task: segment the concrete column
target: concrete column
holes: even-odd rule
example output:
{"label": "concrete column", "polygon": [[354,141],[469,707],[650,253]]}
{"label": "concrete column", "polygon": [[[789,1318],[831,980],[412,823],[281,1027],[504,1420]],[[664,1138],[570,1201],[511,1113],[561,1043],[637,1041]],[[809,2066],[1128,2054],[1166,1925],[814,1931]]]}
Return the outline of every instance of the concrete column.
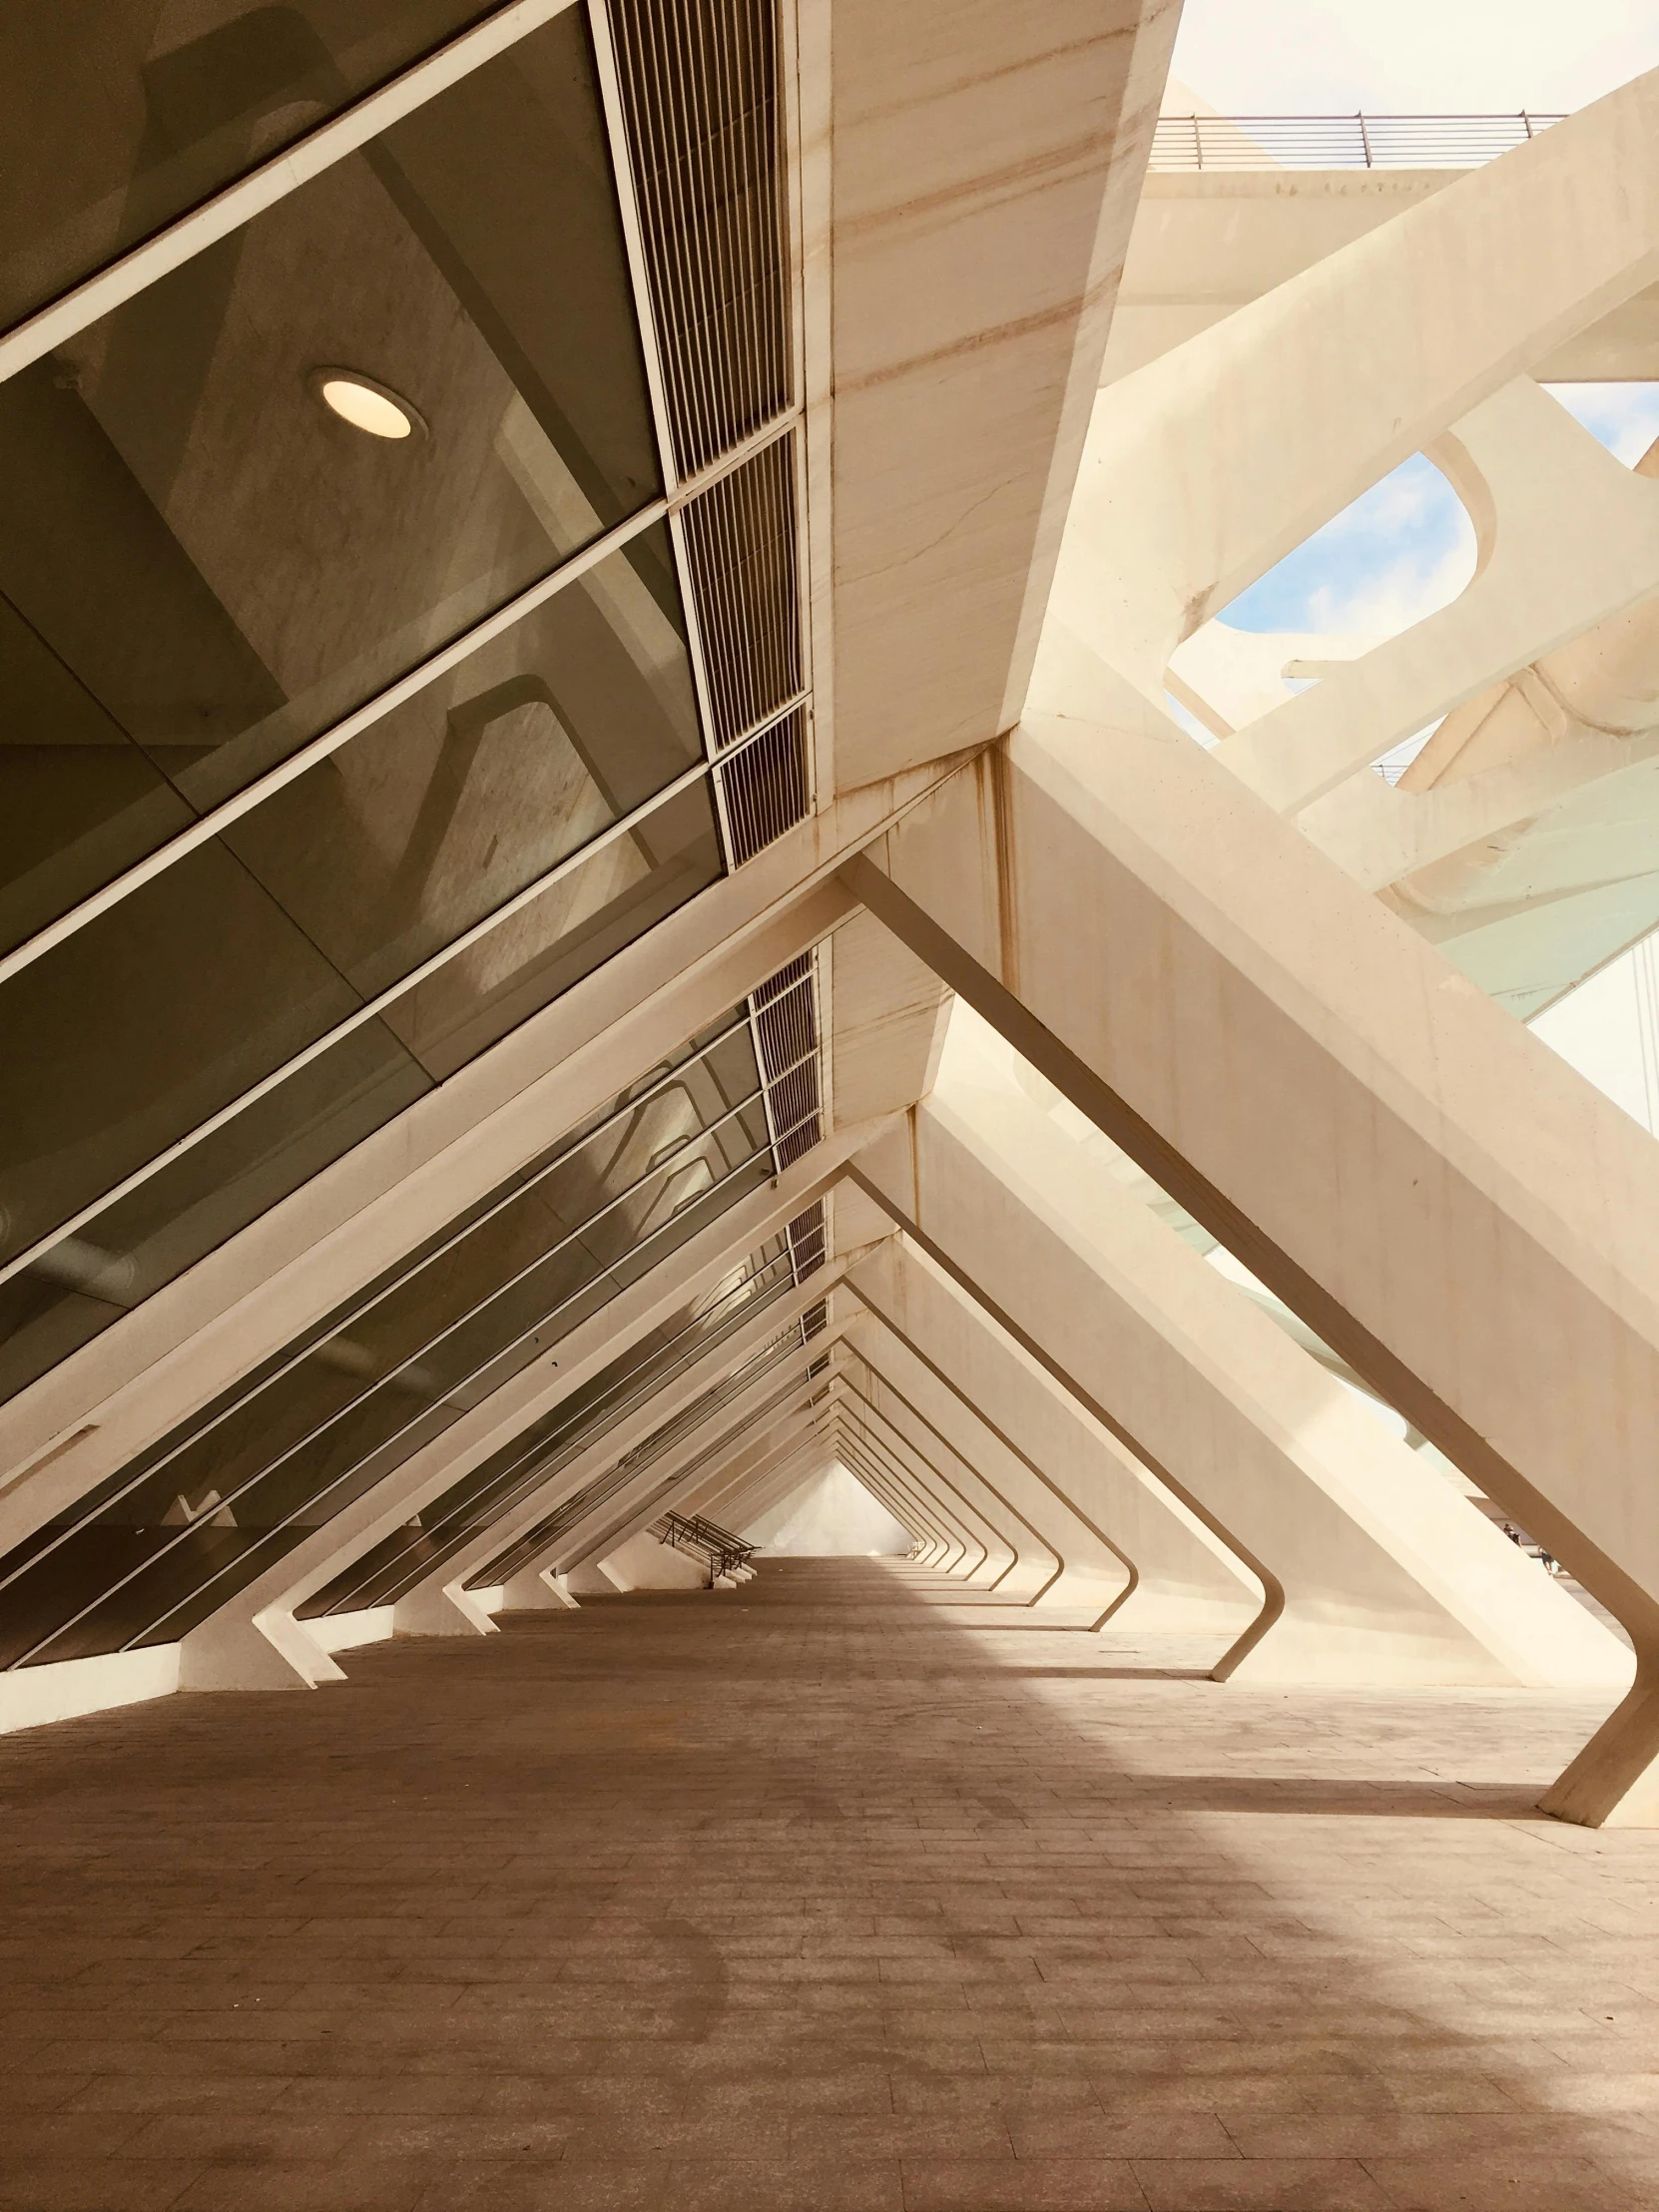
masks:
{"label": "concrete column", "polygon": [[[1069,1528],[1068,1553],[1074,1560],[1050,1597],[1079,1602],[1103,1589],[1121,1593],[1140,1629],[1221,1630],[1229,1642],[1261,1608],[1264,1592],[1242,1563],[949,1277],[906,1240],[892,1239],[858,1264],[849,1277],[847,1294],[861,1297],[870,1316],[893,1341],[888,1357],[920,1400],[947,1426],[954,1422],[984,1436],[1035,1518],[1056,1517]],[[1131,1592],[1122,1588],[1125,1555],[1137,1575]]]}
{"label": "concrete column", "polygon": [[1269,1603],[1215,1670],[1268,1681],[1607,1682],[1625,1658],[1604,1631],[1303,1351],[1141,1203],[1099,1171],[1053,1119],[985,1062],[971,1082],[947,1064],[939,1089],[914,1115],[916,1238],[1206,1518],[1261,1577]]}

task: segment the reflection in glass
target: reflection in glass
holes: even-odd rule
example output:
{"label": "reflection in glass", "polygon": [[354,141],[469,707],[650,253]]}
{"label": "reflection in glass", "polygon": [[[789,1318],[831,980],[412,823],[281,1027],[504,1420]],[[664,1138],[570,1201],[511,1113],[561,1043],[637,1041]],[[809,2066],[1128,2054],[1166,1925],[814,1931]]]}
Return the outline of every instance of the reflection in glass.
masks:
{"label": "reflection in glass", "polygon": [[152,0],[102,0],[93,8],[13,7],[0,16],[0,128],[9,152],[8,191],[0,205],[0,326],[11,324],[299,137],[490,10],[490,0],[301,0],[197,9],[189,32]]}
{"label": "reflection in glass", "polygon": [[0,1665],[61,1659],[117,1649],[147,1636],[172,1640],[532,1361],[651,1265],[772,1174],[772,1159],[750,1029],[742,1018],[700,1041],[607,1118],[510,1182],[452,1234],[244,1386],[143,1455],[0,1561]]}
{"label": "reflection in glass", "polygon": [[0,1403],[9,1398],[294,1190],[432,1087],[431,1081],[380,1023],[370,1021],[286,1079],[255,1104],[0,1287]]}
{"label": "reflection in glass", "polygon": [[[378,692],[655,494],[658,472],[616,204],[582,9],[572,9],[0,386],[0,942],[14,944]],[[365,435],[318,397],[317,371],[343,367],[406,396],[423,427],[401,441]],[[678,622],[665,548],[639,554],[634,572]]]}
{"label": "reflection in glass", "polygon": [[[659,528],[596,568],[400,708],[0,986],[0,1023],[29,1042],[0,1098],[0,1251],[23,1251],[270,1074],[688,768],[702,750],[678,601],[665,608],[652,586],[667,537]],[[720,874],[718,843],[707,789],[696,785],[601,850],[388,1009],[383,1024],[427,1076],[440,1079]]]}

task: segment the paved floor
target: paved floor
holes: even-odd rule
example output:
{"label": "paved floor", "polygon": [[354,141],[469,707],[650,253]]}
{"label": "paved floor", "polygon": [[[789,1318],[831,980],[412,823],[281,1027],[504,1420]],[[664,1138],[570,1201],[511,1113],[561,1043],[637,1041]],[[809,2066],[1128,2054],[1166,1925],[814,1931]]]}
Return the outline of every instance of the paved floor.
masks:
{"label": "paved floor", "polygon": [[1536,1819],[1530,1801],[1597,1714],[1521,1694],[1379,1695],[1253,1692],[1150,1671],[1182,1655],[1040,1626],[997,1604],[944,1603],[916,1568],[779,1560],[741,1592],[624,1600],[513,1620],[492,1640],[405,1643],[347,1654],[350,1683],[315,1693],[188,1697],[0,1741],[2,2207],[92,2212],[632,2207],[929,2212],[1407,2208],[1574,2212],[1659,2204],[1659,1835],[1580,1832]]}

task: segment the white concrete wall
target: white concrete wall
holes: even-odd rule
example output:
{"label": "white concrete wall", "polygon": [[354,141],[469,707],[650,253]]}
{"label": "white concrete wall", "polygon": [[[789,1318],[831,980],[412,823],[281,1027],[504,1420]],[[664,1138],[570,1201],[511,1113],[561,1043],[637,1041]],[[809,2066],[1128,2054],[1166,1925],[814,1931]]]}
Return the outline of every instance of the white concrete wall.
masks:
{"label": "white concrete wall", "polygon": [[809,1556],[862,1556],[904,1554],[910,1549],[911,1536],[853,1475],[837,1461],[773,1505],[741,1532],[748,1541],[773,1554]]}

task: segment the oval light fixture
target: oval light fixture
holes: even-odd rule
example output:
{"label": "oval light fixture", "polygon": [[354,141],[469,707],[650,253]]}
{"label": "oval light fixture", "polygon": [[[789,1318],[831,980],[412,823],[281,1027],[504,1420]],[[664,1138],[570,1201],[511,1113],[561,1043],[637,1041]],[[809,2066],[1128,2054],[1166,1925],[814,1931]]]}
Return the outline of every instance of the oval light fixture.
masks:
{"label": "oval light fixture", "polygon": [[314,394],[331,413],[354,428],[381,439],[404,440],[427,431],[424,420],[410,402],[392,389],[357,371],[331,366],[313,369],[306,380]]}

